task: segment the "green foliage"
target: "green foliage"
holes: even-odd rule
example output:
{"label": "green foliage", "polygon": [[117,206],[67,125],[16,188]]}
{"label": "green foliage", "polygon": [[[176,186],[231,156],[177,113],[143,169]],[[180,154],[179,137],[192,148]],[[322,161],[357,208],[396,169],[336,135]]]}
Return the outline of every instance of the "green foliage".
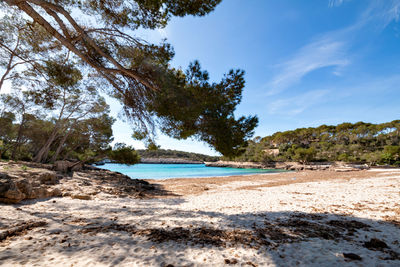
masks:
{"label": "green foliage", "polygon": [[[78,95],[79,91],[73,89],[73,93],[63,93],[61,98],[56,97],[52,101],[56,104],[49,108],[44,102],[39,101],[39,105],[35,104],[34,99],[17,94],[11,95],[2,94],[0,100],[0,106],[4,108],[0,116],[0,149],[0,158],[30,161],[48,144],[43,157],[44,162],[62,159],[73,159],[89,161],[91,157],[102,154],[113,140],[112,125],[115,120],[108,115],[108,107],[103,98],[94,93],[86,92]],[[40,112],[47,109],[48,113]]]}
{"label": "green foliage", "polygon": [[218,83],[210,83],[208,73],[202,70],[199,63],[196,61],[188,66],[190,67],[185,74],[178,71],[179,75],[169,78],[177,85],[164,88],[164,90],[156,92],[155,99],[149,106],[149,110],[157,115],[160,119],[161,128],[164,133],[175,138],[181,139],[185,139],[192,136],[211,145],[219,152],[228,157],[237,156],[244,152],[248,138],[252,136],[258,123],[257,116],[241,117],[235,120],[234,113],[236,106],[240,103],[244,86],[244,72],[239,70],[232,70]]}
{"label": "green foliage", "polygon": [[396,146],[390,145],[389,146],[385,146],[382,154],[382,158],[385,163],[390,165],[400,160],[400,146]]}
{"label": "green foliage", "polygon": [[[291,131],[279,132],[263,138],[256,138],[250,142],[244,154],[234,159],[240,161],[296,161],[304,163],[312,161],[341,161],[355,163],[367,163],[371,165],[382,164],[396,165],[399,166],[400,156],[400,120],[396,120],[391,122],[379,124],[375,124],[360,122],[354,124],[350,123],[343,123],[336,126],[330,126],[324,125],[314,128],[302,128]],[[267,152],[273,149],[279,149],[279,155],[272,155]]]}
{"label": "green foliage", "polygon": [[132,165],[137,163],[140,161],[140,157],[133,147],[127,145],[122,143],[116,143],[114,147],[108,154],[109,159],[110,159],[118,163]]}
{"label": "green foliage", "polygon": [[28,167],[26,165],[22,165],[21,168],[21,170],[26,171],[28,170]]}
{"label": "green foliage", "polygon": [[156,142],[150,141],[147,145],[147,147],[146,145],[147,150],[152,151],[156,151],[161,147],[155,143]]}
{"label": "green foliage", "polygon": [[303,163],[307,163],[313,160],[315,156],[316,153],[314,148],[312,147],[308,148],[297,148],[294,150],[294,154],[292,158],[296,161],[302,162]]}
{"label": "green foliage", "polygon": [[[102,89],[121,102],[125,116],[136,130],[134,137],[145,141],[151,145],[156,126],[169,136],[180,139],[192,137],[205,142],[227,157],[235,157],[244,152],[248,140],[253,134],[258,122],[257,116],[247,116],[235,117],[235,109],[240,102],[245,83],[243,70],[231,70],[218,82],[210,82],[207,71],[202,70],[199,63],[195,61],[189,65],[186,71],[173,68],[170,63],[175,53],[171,45],[164,41],[158,44],[151,44],[135,36],[135,30],[164,28],[174,16],[182,17],[188,15],[203,16],[213,11],[222,0],[144,0],[124,1],[106,0],[72,1],[68,0],[50,1],[5,0],[3,6],[4,12],[13,13],[7,20],[11,26],[18,24],[27,26],[22,33],[24,51],[35,51],[33,55],[28,53],[23,61],[24,71],[17,74],[21,77],[13,78],[13,83],[31,89],[31,96],[35,102],[52,111],[60,107],[60,101],[54,101],[67,92],[68,102],[76,103],[70,106],[77,107],[83,90],[88,92]],[[18,38],[19,28],[7,27],[7,35],[14,37],[6,40],[6,46],[11,49]],[[44,144],[45,149],[34,156],[35,161],[42,161],[42,156],[49,154],[48,145]],[[16,14],[20,14],[18,23],[10,19]],[[36,43],[32,37],[38,35]],[[5,55],[12,56],[13,52]]]}
{"label": "green foliage", "polygon": [[191,160],[196,161],[211,162],[219,160],[219,157],[215,156],[210,156],[196,153],[186,152],[182,151],[161,149],[160,148],[156,150],[137,150],[137,151],[141,158],[178,158]]}

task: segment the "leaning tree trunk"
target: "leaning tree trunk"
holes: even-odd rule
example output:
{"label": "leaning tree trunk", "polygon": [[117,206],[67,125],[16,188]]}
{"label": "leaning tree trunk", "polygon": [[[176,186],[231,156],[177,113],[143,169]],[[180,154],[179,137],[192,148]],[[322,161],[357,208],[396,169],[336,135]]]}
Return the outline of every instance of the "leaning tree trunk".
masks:
{"label": "leaning tree trunk", "polygon": [[50,160],[51,163],[54,163],[56,160],[58,156],[62,149],[62,148],[68,137],[71,132],[70,130],[67,134],[65,134],[59,143],[59,144],[55,152],[55,153]]}
{"label": "leaning tree trunk", "polygon": [[14,146],[12,152],[11,159],[15,160],[15,156],[18,149],[20,145],[22,134],[23,129],[25,122],[25,117],[26,116],[22,115],[22,120],[19,126],[18,133],[15,145]]}
{"label": "leaning tree trunk", "polygon": [[50,149],[51,144],[53,143],[56,137],[57,133],[57,129],[58,128],[54,129],[51,135],[44,145],[33,159],[34,162],[40,163],[45,160]]}

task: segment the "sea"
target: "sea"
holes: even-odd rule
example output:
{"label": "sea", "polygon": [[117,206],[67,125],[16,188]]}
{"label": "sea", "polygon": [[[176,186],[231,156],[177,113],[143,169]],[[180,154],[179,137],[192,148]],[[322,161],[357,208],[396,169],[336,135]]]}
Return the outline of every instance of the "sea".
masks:
{"label": "sea", "polygon": [[194,178],[215,177],[222,176],[245,175],[267,173],[272,173],[281,172],[280,170],[272,169],[247,169],[239,168],[217,167],[208,167],[203,164],[141,164],[129,165],[121,164],[107,163],[97,167],[113,171],[122,173],[134,179],[160,179],[183,178]]}

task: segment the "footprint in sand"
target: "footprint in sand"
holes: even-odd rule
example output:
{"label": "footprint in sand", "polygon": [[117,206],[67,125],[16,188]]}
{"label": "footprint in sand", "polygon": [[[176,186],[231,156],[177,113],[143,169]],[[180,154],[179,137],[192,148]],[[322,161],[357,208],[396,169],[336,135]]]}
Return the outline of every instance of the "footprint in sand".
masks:
{"label": "footprint in sand", "polygon": [[136,253],[140,252],[141,250],[141,248],[137,247],[139,248],[135,248],[134,251]]}

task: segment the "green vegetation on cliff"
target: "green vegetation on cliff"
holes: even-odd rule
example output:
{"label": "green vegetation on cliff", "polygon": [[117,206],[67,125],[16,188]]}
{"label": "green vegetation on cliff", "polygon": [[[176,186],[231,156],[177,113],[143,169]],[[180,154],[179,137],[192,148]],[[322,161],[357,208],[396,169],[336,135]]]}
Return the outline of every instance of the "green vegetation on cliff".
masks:
{"label": "green vegetation on cliff", "polygon": [[296,161],[305,163],[312,161],[341,161],[355,163],[366,163],[371,165],[382,164],[395,165],[400,166],[400,120],[394,121],[380,124],[376,124],[360,122],[354,124],[350,123],[343,123],[336,126],[321,125],[315,128],[300,128],[292,131],[278,132],[272,135],[263,138],[257,137],[250,141],[245,153],[233,160],[240,161],[267,162],[274,161]]}
{"label": "green vegetation on cliff", "polygon": [[191,160],[196,161],[204,161],[211,162],[219,160],[220,157],[201,154],[188,152],[174,150],[166,149],[158,149],[154,150],[137,150],[137,152],[140,156],[142,158],[175,158]]}

